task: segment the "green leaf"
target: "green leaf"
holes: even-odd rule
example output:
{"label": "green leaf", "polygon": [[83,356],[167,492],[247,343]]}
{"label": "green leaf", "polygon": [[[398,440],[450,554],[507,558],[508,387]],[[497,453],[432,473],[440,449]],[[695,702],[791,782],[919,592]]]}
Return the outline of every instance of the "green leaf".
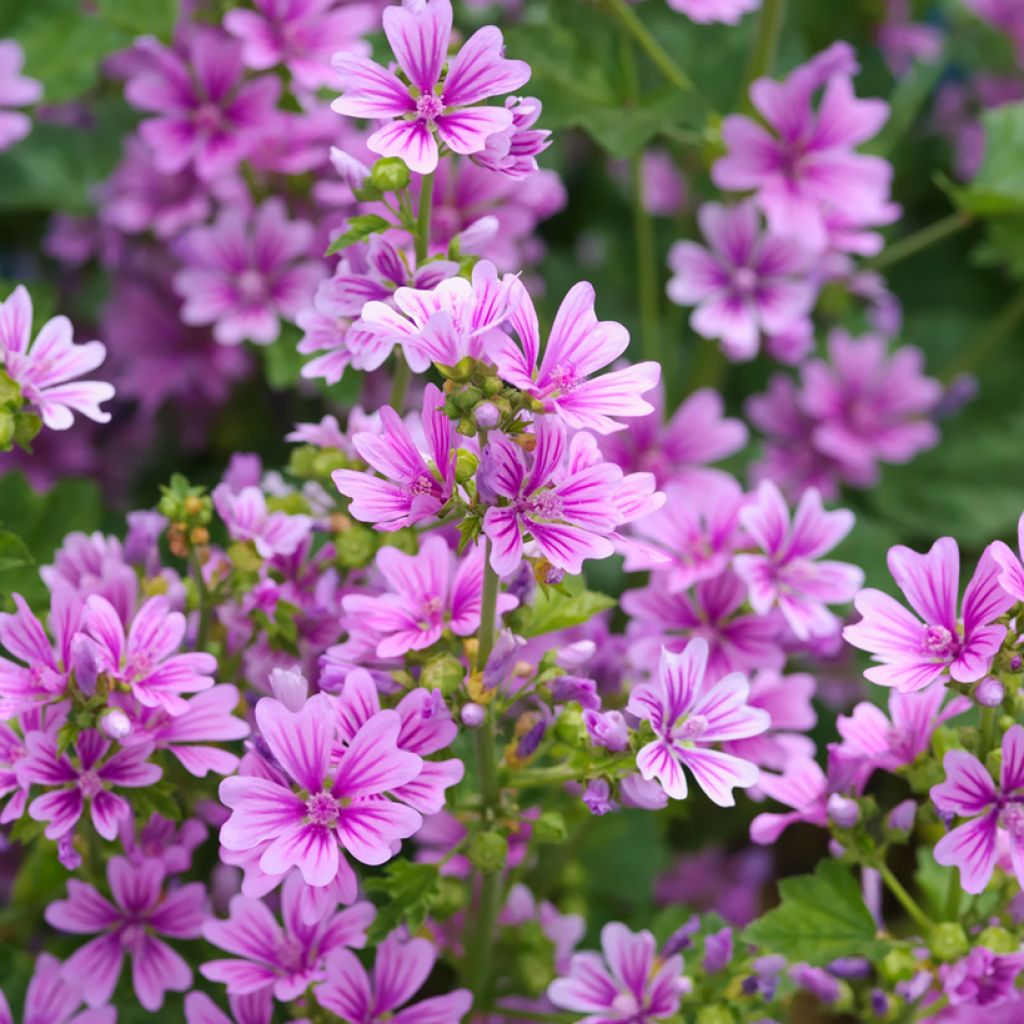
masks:
{"label": "green leaf", "polygon": [[325,255],[329,256],[351,245],[364,240],[371,235],[387,230],[393,226],[385,217],[374,214],[352,216],[348,221],[348,229],[332,242]]}
{"label": "green leaf", "polygon": [[30,552],[22,539],[13,532],[5,530],[0,530],[0,575],[14,570],[33,565],[34,561]]}
{"label": "green leaf", "polygon": [[170,40],[178,14],[178,0],[145,0],[144,4],[136,0],[97,0],[97,9],[100,15],[112,24],[125,31],[138,35],[153,35],[165,40]]}
{"label": "green leaf", "polygon": [[385,903],[378,905],[377,915],[368,933],[369,942],[375,943],[404,923],[412,933],[422,926],[441,890],[440,872],[435,865],[415,863],[399,859],[390,862],[384,869],[384,874],[365,879],[364,888],[371,893],[378,893],[387,898]]}
{"label": "green leaf", "polygon": [[519,631],[522,636],[529,638],[581,624],[590,620],[594,615],[615,605],[615,599],[607,595],[585,589],[581,577],[570,577],[565,582],[565,593],[550,589],[538,591],[533,604],[517,613]]}
{"label": "green leaf", "polygon": [[779,953],[794,961],[800,960],[819,965],[847,956],[862,956],[874,961],[884,955],[889,943],[876,937],[876,925],[863,900],[860,889],[849,868],[833,860],[824,860],[812,874],[783,879],[779,884],[781,904],[750,925],[744,935],[744,941],[752,943],[763,953]]}
{"label": "green leaf", "polygon": [[986,111],[982,115],[986,141],[985,157],[980,171],[967,187],[951,190],[956,200],[963,209],[984,217],[1024,213],[1024,100]]}

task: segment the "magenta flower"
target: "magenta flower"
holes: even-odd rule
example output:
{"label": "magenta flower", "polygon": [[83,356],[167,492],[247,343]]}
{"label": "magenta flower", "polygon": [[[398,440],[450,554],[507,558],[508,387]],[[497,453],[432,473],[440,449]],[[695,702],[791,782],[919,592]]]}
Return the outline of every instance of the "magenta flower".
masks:
{"label": "magenta flower", "polygon": [[672,480],[702,486],[709,477],[723,478],[724,474],[704,468],[707,464],[718,461],[743,449],[749,432],[742,420],[725,417],[722,396],[717,390],[706,388],[694,392],[683,401],[668,422],[664,422],[664,392],[661,384],[648,396],[655,410],[646,416],[633,420],[626,431],[620,431],[600,437],[600,445],[606,459],[617,464],[626,472],[633,470],[652,472],[660,486]]}
{"label": "magenta flower", "polygon": [[1018,519],[1018,545],[1019,557],[1002,541],[996,541],[988,548],[1000,571],[998,579],[999,586],[1016,602],[1024,602],[1024,566],[1021,561],[1024,557],[1024,514]]}
{"label": "magenta flower", "polygon": [[483,150],[471,156],[473,162],[486,169],[513,179],[523,179],[539,171],[536,156],[550,146],[550,131],[536,129],[532,127],[540,117],[542,106],[540,101],[531,97],[508,97],[504,105],[511,111],[513,120],[509,128],[501,132],[488,136]]}
{"label": "magenta flower", "polygon": [[232,540],[253,543],[258,554],[264,559],[291,555],[309,537],[313,524],[312,518],[307,515],[268,511],[266,499],[259,487],[247,486],[236,492],[226,484],[220,484],[211,494],[218,514],[224,522]]}
{"label": "magenta flower", "polygon": [[828,338],[829,362],[813,359],[801,367],[802,389],[800,400],[804,410],[815,420],[810,440],[816,449],[837,463],[845,481],[863,488],[878,482],[878,462],[904,463],[939,441],[939,431],[929,416],[943,394],[942,384],[922,374],[923,352],[912,346],[902,346],[889,357],[884,339],[870,335],[857,339],[837,329]]}
{"label": "magenta flower", "polygon": [[637,766],[644,780],[656,779],[671,799],[686,799],[688,789],[683,767],[687,767],[707,796],[719,806],[734,806],[733,787],[747,788],[758,782],[758,768],[750,762],[710,748],[710,744],[755,736],[768,730],[771,721],[766,711],[748,706],[749,684],[745,677],[735,672],[713,683],[706,679],[708,645],[702,638],[693,638],[680,655],[662,649],[657,683],[643,684],[632,689],[627,708],[630,713],[652,724],[656,738],[637,753]]}
{"label": "magenta flower", "polygon": [[[43,952],[36,955],[34,972],[27,989],[22,1016],[23,1024],[116,1024],[117,1011],[111,1007],[81,1010],[82,994],[65,979],[61,963],[48,953]],[[15,1024],[13,1015],[2,991],[0,991],[0,1024]]]}
{"label": "magenta flower", "polygon": [[725,354],[736,362],[752,359],[757,353],[761,337],[784,334],[805,320],[813,307],[818,289],[811,277],[808,257],[795,240],[761,232],[760,219],[754,203],[747,201],[728,208],[718,203],[705,203],[698,212],[699,223],[710,250],[688,240],[675,243],[669,253],[669,264],[673,274],[666,287],[669,298],[678,305],[696,306],[690,322],[694,330],[703,337],[720,340]]}
{"label": "magenta flower", "polygon": [[503,35],[494,25],[481,28],[468,39],[456,56],[446,63],[452,28],[451,0],[426,0],[415,7],[386,7],[383,16],[384,31],[406,80],[364,57],[349,53],[337,54],[332,61],[342,80],[342,94],[331,106],[339,114],[366,119],[395,119],[372,134],[366,144],[377,155],[402,157],[412,171],[424,175],[434,171],[438,163],[438,140],[457,154],[472,154],[484,150],[488,137],[509,128],[514,120],[509,109],[476,105],[485,99],[517,90],[531,77],[527,63],[503,59]]}
{"label": "magenta flower", "polygon": [[297,866],[307,884],[320,887],[330,884],[340,874],[350,878],[353,872],[338,846],[364,864],[381,864],[392,858],[397,842],[417,832],[422,817],[411,808],[381,796],[413,780],[422,771],[422,758],[396,746],[401,723],[398,713],[385,709],[366,721],[346,747],[332,776],[332,750],[335,734],[335,708],[329,696],[319,694],[309,699],[301,711],[292,713],[277,701],[266,697],[256,705],[256,721],[262,737],[285,774],[288,783],[238,775],[221,782],[220,798],[233,812],[221,830],[221,842],[227,850],[246,851],[272,839],[260,857],[259,867],[269,874],[281,874]]}
{"label": "magenta flower", "polygon": [[812,488],[803,494],[792,518],[781,494],[773,483],[766,481],[759,486],[754,501],[740,512],[740,522],[761,553],[736,555],[734,569],[747,585],[751,606],[756,613],[763,615],[777,605],[796,638],[803,640],[836,632],[838,619],[825,605],[849,603],[863,583],[863,570],[844,562],[819,560],[839,543],[853,527],[854,515],[847,510],[824,511],[819,493]]}
{"label": "magenta flower", "polygon": [[668,0],[669,6],[685,15],[695,22],[702,24],[713,23],[738,24],[744,15],[759,8],[762,0]]}
{"label": "magenta flower", "polygon": [[42,97],[43,89],[39,82],[21,74],[25,56],[19,43],[12,39],[0,40],[0,151],[7,149],[27,136],[31,129],[31,118],[26,114],[5,108],[25,106],[37,103]]}
{"label": "magenta flower", "polygon": [[[420,687],[412,690],[401,699],[395,709],[401,723],[397,741],[398,749],[418,755],[423,759],[420,772],[413,780],[392,790],[393,795],[424,815],[438,815],[445,808],[445,790],[463,780],[464,766],[458,758],[436,761],[426,760],[427,756],[449,747],[456,737],[458,730],[449,713],[440,692]],[[376,685],[367,670],[357,668],[348,675],[337,701],[340,737],[345,743],[351,742],[364,724],[381,710],[379,695]]]}
{"label": "magenta flower", "polygon": [[103,597],[94,594],[87,600],[85,630],[96,641],[99,669],[129,687],[139,703],[148,708],[162,708],[172,715],[184,713],[188,706],[181,694],[209,689],[215,684],[211,674],[217,667],[216,658],[200,651],[177,654],[185,635],[186,625],[184,614],[170,611],[167,599],[159,596],[148,599],[137,612],[126,636],[123,624],[113,606]]}
{"label": "magenta flower", "polygon": [[1020,992],[1017,986],[1017,980],[1024,969],[1024,952],[996,954],[984,946],[976,946],[963,959],[951,964],[941,964],[937,970],[942,988],[952,1007],[964,1007],[968,1017],[959,1014],[959,1020],[967,1020],[971,1016],[988,1016],[993,1012],[976,1009],[982,1007],[1000,1007],[995,1011],[994,1020],[1008,1024],[1020,1013]]}
{"label": "magenta flower", "polygon": [[35,705],[54,701],[64,697],[74,667],[75,657],[73,643],[81,624],[81,604],[77,595],[67,586],[62,583],[55,587],[51,596],[51,624],[54,635],[54,646],[50,643],[43,626],[19,594],[12,595],[17,610],[13,613],[0,613],[0,644],[16,660],[0,657],[0,720],[10,720]]}
{"label": "magenta flower", "polygon": [[934,855],[939,865],[959,867],[962,887],[967,893],[977,894],[984,890],[992,876],[997,857],[997,843],[1000,827],[1006,832],[1014,872],[1020,885],[1024,885],[1024,727],[1015,723],[1003,736],[999,786],[995,785],[987,768],[973,755],[963,750],[953,750],[946,753],[943,763],[947,780],[931,788],[931,797],[941,815],[972,819],[955,828],[935,844]]}
{"label": "magenta flower", "polygon": [[866,670],[865,675],[872,682],[907,692],[919,690],[938,680],[950,677],[960,682],[976,682],[987,673],[1007,631],[1004,626],[992,624],[1015,602],[998,584],[999,566],[990,547],[984,552],[964,594],[959,619],[957,612],[960,557],[956,541],[949,537],[938,539],[926,555],[898,545],[890,549],[888,556],[889,571],[919,618],[884,592],[868,588],[857,595],[854,605],[863,618],[842,631],[847,642],[872,654],[879,665]]}
{"label": "magenta flower", "polygon": [[248,68],[265,72],[283,63],[300,89],[312,91],[336,85],[336,75],[331,66],[331,56],[338,51],[367,56],[371,47],[361,38],[375,26],[378,11],[372,3],[348,2],[340,4],[335,0],[255,0],[255,10],[231,9],[223,17],[223,27],[242,42],[242,59]]}
{"label": "magenta flower", "polygon": [[123,797],[111,791],[114,787],[139,788],[151,785],[161,778],[163,769],[147,762],[154,747],[148,743],[120,750],[106,759],[112,745],[93,729],[78,734],[73,746],[74,758],[58,751],[56,737],[52,731],[29,733],[25,738],[26,755],[14,766],[17,778],[22,785],[37,784],[52,790],[33,800],[29,807],[30,818],[48,823],[45,832],[47,838],[58,839],[74,830],[88,801],[92,824],[102,837],[111,841],[116,838],[119,822],[131,813],[130,805]]}
{"label": "magenta flower", "polygon": [[385,406],[380,410],[382,433],[362,432],[354,435],[353,442],[359,454],[369,466],[388,479],[381,480],[363,472],[339,469],[332,474],[332,480],[340,492],[352,500],[348,510],[357,519],[373,523],[381,530],[392,532],[437,515],[451,498],[455,485],[455,458],[456,438],[453,425],[444,412],[444,400],[438,388],[429,383],[424,391],[421,422],[428,447],[426,455],[419,451],[407,426],[393,409]]}
{"label": "magenta flower", "polygon": [[827,803],[829,792],[828,781],[820,766],[812,758],[796,758],[790,762],[781,776],[763,772],[757,785],[764,795],[792,808],[788,813],[763,813],[756,816],[750,825],[750,837],[753,842],[763,845],[772,845],[790,825],[801,822],[824,828],[828,826],[828,814]]}
{"label": "magenta flower", "polygon": [[181,54],[149,38],[135,43],[140,59],[125,87],[125,97],[133,107],[159,115],[143,121],[138,130],[141,137],[152,149],[157,167],[163,174],[176,175],[191,164],[203,181],[213,181],[234,170],[248,154],[269,120],[273,118],[280,89],[278,79],[268,75],[243,82],[242,46],[216,29],[191,26]]}
{"label": "magenta flower", "polygon": [[190,992],[184,999],[185,1024],[271,1024],[273,1013],[273,999],[272,990],[268,988],[243,995],[229,995],[228,1000],[231,1011],[230,1017],[221,1010],[207,994],[197,991]]}
{"label": "magenta flower", "polygon": [[411,369],[423,373],[433,362],[452,367],[467,355],[475,359],[491,358],[496,348],[504,343],[505,336],[501,328],[513,311],[521,293],[516,288],[517,278],[509,274],[499,277],[494,264],[482,260],[473,269],[471,281],[461,277],[447,277],[430,289],[401,287],[393,295],[393,305],[380,301],[370,301],[363,307],[360,325],[376,337],[371,365],[380,363],[395,344],[400,344]]}
{"label": "magenta flower", "polygon": [[586,429],[606,434],[626,427],[616,417],[639,417],[655,411],[641,396],[656,386],[660,377],[660,366],[653,362],[643,362],[593,378],[593,374],[614,362],[627,348],[630,338],[625,328],[615,321],[598,321],[594,312],[595,292],[588,282],[577,283],[567,294],[556,315],[539,367],[540,343],[537,315],[527,290],[517,280],[510,323],[519,340],[518,346],[507,336],[488,356],[495,361],[500,377],[542,403],[546,412],[556,414],[570,429]]}
{"label": "magenta flower", "polygon": [[564,468],[567,446],[565,427],[545,416],[535,426],[536,445],[529,465],[523,449],[503,436],[490,439],[482,458],[480,487],[492,492],[496,503],[486,510],[482,529],[492,544],[490,565],[501,576],[510,575],[522,563],[524,535],[529,535],[544,558],[557,568],[576,575],[581,572],[584,559],[608,557],[614,550],[609,534],[623,521],[615,503],[615,491],[623,482],[621,470],[605,462],[587,466],[577,471]]}
{"label": "magenta flower", "polygon": [[330,912],[314,923],[307,922],[300,913],[302,881],[297,874],[291,874],[283,886],[281,902],[283,929],[263,901],[239,896],[232,897],[228,920],[207,919],[201,929],[206,940],[240,958],[208,961],[199,969],[207,979],[225,984],[232,995],[245,995],[271,988],[276,999],[287,1002],[300,996],[310,984],[325,978],[324,961],[328,955],[344,946],[362,947],[366,940],[366,930],[375,918],[373,904],[361,902],[339,912]]}
{"label": "magenta flower", "polygon": [[58,316],[46,321],[33,341],[31,335],[33,316],[32,300],[24,286],[19,285],[0,306],[0,366],[19,387],[25,400],[41,417],[45,425],[52,430],[66,430],[72,426],[75,412],[101,424],[110,421],[110,413],[101,410],[100,405],[114,397],[114,386],[104,382],[75,380],[100,366],[106,357],[106,348],[100,341],[92,341],[77,345],[73,343],[73,327],[66,317]]}
{"label": "magenta flower", "polygon": [[589,951],[572,955],[568,976],[558,978],[549,985],[547,995],[556,1007],[587,1015],[580,1024],[651,1024],[672,1016],[678,1011],[682,995],[687,991],[688,984],[683,975],[683,956],[677,953],[662,962],[658,958],[655,937],[648,931],[633,933],[622,923],[612,922],[602,927],[601,940],[603,956]]}
{"label": "magenta flower", "polygon": [[238,345],[247,339],[263,346],[275,342],[280,332],[280,319],[293,320],[308,305],[316,286],[325,273],[322,263],[307,258],[313,238],[313,227],[305,221],[289,221],[283,201],[269,197],[252,216],[240,209],[225,209],[212,225],[192,229],[181,238],[180,253],[186,266],[174,275],[174,288],[184,300],[181,315],[184,322],[192,326],[213,324],[213,337],[222,345]]}
{"label": "magenta flower", "polygon": [[205,912],[205,887],[200,883],[189,883],[164,894],[165,868],[161,861],[151,857],[134,864],[119,855],[107,862],[107,880],[114,903],[109,902],[93,886],[73,879],[67,883],[67,898],[48,905],[44,917],[52,927],[74,934],[100,934],[75,952],[63,965],[63,977],[80,992],[88,1005],[95,1008],[109,1001],[120,977],[125,953],[131,957],[133,987],[141,1006],[153,1013],[162,1007],[166,991],[186,991],[192,983],[192,973],[184,959],[159,936],[181,939],[198,939]]}
{"label": "magenta flower", "polygon": [[[858,154],[854,147],[874,137],[889,118],[889,104],[879,99],[862,100],[855,97],[851,76],[858,68],[848,45],[841,42],[795,70],[783,83],[763,77],[751,84],[750,99],[768,128],[744,115],[730,115],[723,120],[722,135],[728,152],[712,167],[712,179],[719,188],[731,191],[753,191],[773,233],[800,240],[810,250],[821,251],[828,245],[827,211],[833,208],[857,225],[887,223],[890,215],[888,197],[893,168],[884,158]],[[824,85],[824,93],[817,111],[811,106],[814,93]]]}
{"label": "magenta flower", "polygon": [[457,558],[444,539],[432,535],[415,555],[406,554],[393,547],[382,547],[375,562],[389,589],[378,597],[352,593],[343,598],[342,605],[355,624],[366,627],[379,638],[375,654],[381,658],[397,658],[412,650],[423,650],[438,642],[446,630],[460,637],[474,635],[479,628],[483,569],[483,549],[477,545],[464,558]]}
{"label": "magenta flower", "polygon": [[229,775],[237,769],[239,758],[224,748],[222,744],[247,737],[251,731],[247,722],[236,714],[240,698],[238,690],[233,684],[215,686],[185,701],[185,710],[171,716],[163,707],[144,708],[136,712],[132,732],[121,740],[123,744],[150,743],[157,749],[165,749],[177,759],[189,774],[201,778],[208,774]]}
{"label": "magenta flower", "polygon": [[319,1004],[348,1024],[457,1024],[469,1011],[473,998],[468,990],[461,989],[405,1006],[427,980],[437,959],[437,953],[432,943],[422,937],[401,941],[396,933],[392,933],[377,946],[372,978],[350,950],[338,949],[329,956],[327,964],[327,981],[315,987],[313,995]]}

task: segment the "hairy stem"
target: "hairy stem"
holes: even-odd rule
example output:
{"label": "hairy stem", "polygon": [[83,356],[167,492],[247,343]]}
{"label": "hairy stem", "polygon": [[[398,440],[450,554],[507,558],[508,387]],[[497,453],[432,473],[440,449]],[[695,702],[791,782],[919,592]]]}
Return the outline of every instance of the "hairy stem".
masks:
{"label": "hairy stem", "polygon": [[434,172],[423,176],[419,195],[415,237],[415,250],[417,265],[421,264],[426,258],[429,251],[434,184]]}
{"label": "hairy stem", "polygon": [[610,11],[646,54],[668,82],[680,90],[689,92],[695,88],[693,82],[666,51],[632,8],[623,0],[605,0]]}
{"label": "hairy stem", "polygon": [[922,937],[926,937],[933,927],[933,923],[884,862],[879,862],[877,867],[882,878],[886,885],[910,917],[921,931]]}
{"label": "hairy stem", "polygon": [[968,227],[974,221],[970,215],[962,212],[955,212],[893,243],[877,256],[865,262],[866,267],[877,270],[886,269],[958,233]]}

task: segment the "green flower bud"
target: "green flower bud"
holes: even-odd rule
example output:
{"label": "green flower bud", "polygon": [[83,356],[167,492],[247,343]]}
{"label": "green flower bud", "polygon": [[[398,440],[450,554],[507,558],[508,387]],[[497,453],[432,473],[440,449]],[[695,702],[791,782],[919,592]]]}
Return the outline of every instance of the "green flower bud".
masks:
{"label": "green flower bud", "polygon": [[465,679],[466,670],[460,661],[451,654],[441,654],[432,658],[423,666],[420,676],[420,686],[429,690],[438,689],[444,696],[450,696],[456,693],[462,686]]}
{"label": "green flower bud", "polygon": [[20,386],[0,366],[0,405],[9,405],[20,408],[23,398]]}
{"label": "green flower bud", "polygon": [[455,393],[454,397],[455,403],[461,412],[470,412],[478,402],[482,399],[483,395],[481,390],[474,386],[469,386]]}
{"label": "green flower bud", "polygon": [[897,982],[908,980],[913,977],[919,969],[919,963],[914,956],[905,950],[891,950],[882,960],[879,966],[882,979],[889,985],[893,985]]}
{"label": "green flower bud", "polygon": [[585,740],[587,734],[583,719],[582,709],[576,705],[569,705],[564,707],[555,724],[554,731],[555,737],[562,742],[572,746],[577,746]]}
{"label": "green flower bud", "polygon": [[235,542],[231,544],[227,551],[228,556],[238,570],[248,573],[257,573],[263,564],[263,560],[256,551],[252,543]]}
{"label": "green flower bud", "polygon": [[698,1012],[696,1018],[696,1024],[735,1024],[735,1018],[731,1010],[725,1006],[717,1005],[709,1005],[701,1008]]}
{"label": "green flower bud", "polygon": [[533,825],[533,835],[539,843],[555,844],[564,842],[567,837],[567,828],[563,815],[556,811],[544,811]]}
{"label": "green flower bud", "polygon": [[1001,927],[992,926],[983,930],[977,939],[977,945],[988,949],[994,953],[1001,954],[1016,952],[1019,948],[1020,944],[1009,931]]}
{"label": "green flower bud", "polygon": [[383,545],[394,547],[407,554],[416,554],[419,549],[419,542],[415,531],[408,529],[403,529],[386,535],[382,540]]}
{"label": "green flower bud", "polygon": [[455,471],[456,481],[460,484],[465,484],[475,476],[479,463],[479,459],[477,455],[465,449],[459,449],[456,454],[456,467]]}
{"label": "green flower bud", "polygon": [[930,934],[928,945],[931,952],[939,961],[951,962],[961,958],[969,952],[970,944],[963,928],[958,922],[945,922],[936,925]]}
{"label": "green flower bud", "polygon": [[372,561],[377,549],[377,541],[376,536],[370,528],[360,525],[355,525],[335,538],[336,561],[341,568],[350,569],[365,567]]}
{"label": "green flower bud", "polygon": [[442,920],[451,916],[466,905],[467,895],[465,884],[457,878],[449,877],[442,877],[439,881],[439,891],[431,905],[431,917]]}
{"label": "green flower bud", "polygon": [[370,171],[370,183],[382,192],[391,192],[400,190],[408,186],[410,179],[410,170],[403,160],[397,157],[386,157],[377,160]]}
{"label": "green flower bud", "polygon": [[16,434],[16,417],[13,412],[5,408],[0,407],[0,451],[4,451],[8,450],[12,447]]}
{"label": "green flower bud", "polygon": [[508,841],[500,832],[490,831],[479,833],[472,838],[469,848],[469,859],[474,866],[485,873],[493,873],[501,870],[506,864],[508,852]]}
{"label": "green flower bud", "polygon": [[505,384],[500,378],[492,376],[486,378],[483,382],[483,392],[486,397],[492,398],[500,394],[504,390]]}
{"label": "green flower bud", "polygon": [[41,431],[43,423],[41,417],[34,413],[19,411],[15,416],[15,423],[14,442],[26,449],[31,442]]}

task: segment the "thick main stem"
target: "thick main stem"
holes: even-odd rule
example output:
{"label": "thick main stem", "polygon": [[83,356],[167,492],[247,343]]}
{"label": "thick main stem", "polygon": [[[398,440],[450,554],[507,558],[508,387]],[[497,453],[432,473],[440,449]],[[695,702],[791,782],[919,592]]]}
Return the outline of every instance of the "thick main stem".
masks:
{"label": "thick main stem", "polygon": [[915,923],[921,931],[922,937],[926,938],[932,929],[933,923],[885,863],[881,861],[877,866],[882,879],[909,916]]}
{"label": "thick main stem", "polygon": [[994,745],[995,731],[998,709],[994,707],[983,707],[980,714],[979,727],[980,731],[979,752],[979,758],[983,763]]}
{"label": "thick main stem", "polygon": [[877,270],[886,269],[962,231],[972,223],[972,217],[962,212],[955,212],[895,242],[874,258],[866,261],[864,266]]}
{"label": "thick main stem", "polygon": [[770,74],[774,67],[786,8],[786,0],[764,0],[743,84],[743,94],[740,99],[741,105],[747,105],[747,94],[751,83],[762,76]]}
{"label": "thick main stem", "polygon": [[423,176],[419,195],[415,237],[415,253],[418,266],[426,259],[429,252],[434,183],[434,172]]}
{"label": "thick main stem", "polygon": [[[501,905],[503,884],[501,871],[482,872],[479,902],[475,919],[470,930],[471,939],[467,949],[467,975],[475,1006],[480,1008],[488,990],[493,960],[494,931]],[[500,797],[497,748],[495,738],[493,716],[489,708],[487,717],[474,734],[477,773],[481,799],[481,816],[484,824],[490,824],[497,810]],[[500,580],[490,563],[491,543],[489,539],[486,545],[482,586],[481,617],[475,667],[481,673],[494,646],[497,602]]]}
{"label": "thick main stem", "polygon": [[636,13],[624,0],[605,0],[608,8],[621,24],[632,36],[670,84],[683,91],[692,91],[695,85],[669,54],[665,50]]}

